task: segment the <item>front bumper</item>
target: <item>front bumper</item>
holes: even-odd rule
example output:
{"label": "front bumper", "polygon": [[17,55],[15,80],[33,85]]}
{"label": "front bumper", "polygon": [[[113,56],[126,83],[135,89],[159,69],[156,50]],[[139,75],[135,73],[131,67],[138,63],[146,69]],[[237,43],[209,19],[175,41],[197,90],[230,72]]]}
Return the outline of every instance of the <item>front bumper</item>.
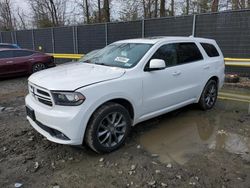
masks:
{"label": "front bumper", "polygon": [[[26,106],[34,110],[35,116],[35,120],[32,120],[28,115],[27,118],[32,127],[49,140],[60,144],[77,145],[81,145],[83,141],[84,129],[85,131],[85,125],[83,119],[81,108],[80,106],[69,107],[61,106],[56,106],[50,107],[38,102],[29,94],[25,99]],[[53,132],[55,131],[62,133],[68,138],[66,139],[58,138]]]}

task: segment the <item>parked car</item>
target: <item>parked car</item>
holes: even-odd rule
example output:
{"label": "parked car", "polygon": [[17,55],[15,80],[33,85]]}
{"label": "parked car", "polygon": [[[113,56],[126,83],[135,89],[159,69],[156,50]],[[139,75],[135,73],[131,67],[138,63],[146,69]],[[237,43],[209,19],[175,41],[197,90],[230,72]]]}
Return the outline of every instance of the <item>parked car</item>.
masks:
{"label": "parked car", "polygon": [[13,49],[11,48],[18,49],[20,48],[20,46],[16,44],[6,43],[0,43],[0,49],[3,48],[9,48]]}
{"label": "parked car", "polygon": [[84,143],[98,153],[110,152],[120,147],[124,142],[132,126],[138,123],[174,110],[193,103],[198,103],[203,110],[211,109],[215,105],[218,91],[223,85],[225,68],[223,54],[214,40],[189,37],[164,37],[162,38],[136,39],[119,41],[109,45],[100,51],[86,62],[67,65],[44,71],[31,76],[29,80],[29,93],[25,99],[27,108],[27,118],[32,126],[49,140],[61,144],[80,145]]}
{"label": "parked car", "polygon": [[10,49],[4,48],[6,49],[0,49],[0,77],[9,77],[22,75],[31,74],[38,71],[51,67],[55,67],[54,58],[51,56],[43,53],[30,50],[22,49]]}

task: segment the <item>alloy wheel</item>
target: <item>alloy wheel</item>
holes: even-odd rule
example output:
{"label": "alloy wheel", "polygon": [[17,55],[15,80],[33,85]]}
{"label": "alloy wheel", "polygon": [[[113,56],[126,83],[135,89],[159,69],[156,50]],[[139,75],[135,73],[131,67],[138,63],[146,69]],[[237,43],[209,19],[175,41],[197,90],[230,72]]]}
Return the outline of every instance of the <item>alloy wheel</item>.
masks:
{"label": "alloy wheel", "polygon": [[124,136],[126,132],[127,125],[126,124],[125,118],[122,113],[116,112],[112,112],[103,118],[99,125],[97,133],[99,135],[97,135],[99,143],[105,147],[113,147],[120,143]]}

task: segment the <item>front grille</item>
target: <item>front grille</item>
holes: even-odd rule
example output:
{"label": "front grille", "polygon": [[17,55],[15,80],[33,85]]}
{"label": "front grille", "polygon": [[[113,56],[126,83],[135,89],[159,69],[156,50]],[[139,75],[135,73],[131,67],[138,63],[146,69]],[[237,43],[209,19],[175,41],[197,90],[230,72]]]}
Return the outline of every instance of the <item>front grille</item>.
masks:
{"label": "front grille", "polygon": [[49,91],[45,89],[39,87],[33,84],[29,83],[29,92],[35,99],[41,103],[43,103],[45,105],[52,107],[53,105],[52,97]]}

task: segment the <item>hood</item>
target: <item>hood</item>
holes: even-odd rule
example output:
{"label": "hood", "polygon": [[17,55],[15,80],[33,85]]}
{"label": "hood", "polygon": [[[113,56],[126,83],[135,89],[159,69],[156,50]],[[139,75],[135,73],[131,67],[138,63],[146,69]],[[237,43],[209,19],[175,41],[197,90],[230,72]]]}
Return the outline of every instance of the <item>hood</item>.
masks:
{"label": "hood", "polygon": [[49,90],[73,91],[78,88],[82,87],[96,83],[105,81],[110,80],[121,77],[125,72],[125,70],[121,68],[104,66],[85,63],[81,63],[70,63],[53,68],[48,69],[34,74],[29,77],[29,81],[34,84],[41,87],[45,88]]}

